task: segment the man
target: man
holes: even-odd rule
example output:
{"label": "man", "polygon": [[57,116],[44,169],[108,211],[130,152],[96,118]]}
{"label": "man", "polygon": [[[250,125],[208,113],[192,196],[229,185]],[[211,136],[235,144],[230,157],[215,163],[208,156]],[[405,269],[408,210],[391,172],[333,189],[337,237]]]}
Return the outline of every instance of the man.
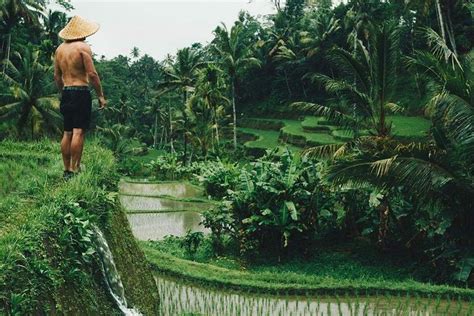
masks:
{"label": "man", "polygon": [[61,143],[61,149],[64,166],[64,178],[67,180],[80,171],[80,165],[84,142],[85,132],[89,127],[90,123],[92,102],[89,87],[89,82],[95,90],[99,100],[100,110],[106,106],[106,101],[103,93],[100,79],[93,62],[91,49],[87,43],[85,43],[85,38],[94,34],[98,31],[100,25],[88,21],[78,16],[74,16],[69,22],[64,29],[60,31],[59,36],[65,41],[56,49],[55,59],[54,76],[56,84],[61,93],[61,99],[60,110],[64,119],[64,131]]}

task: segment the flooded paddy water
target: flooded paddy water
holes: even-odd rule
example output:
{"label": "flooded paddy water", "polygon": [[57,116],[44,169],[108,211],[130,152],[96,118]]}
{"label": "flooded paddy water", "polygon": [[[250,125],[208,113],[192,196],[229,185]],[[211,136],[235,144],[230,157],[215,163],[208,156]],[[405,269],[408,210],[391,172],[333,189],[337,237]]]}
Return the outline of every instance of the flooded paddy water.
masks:
{"label": "flooded paddy water", "polygon": [[[457,300],[443,300],[436,298],[429,299],[412,296],[380,296],[376,297],[334,296],[282,296],[254,294],[191,285],[177,278],[156,274],[155,277],[160,295],[161,315],[214,315],[218,316],[235,315],[276,315],[280,316],[301,315],[463,315],[474,315],[473,303]],[[183,236],[189,231],[209,232],[200,224],[201,218],[200,213],[212,206],[211,202],[205,200],[202,189],[191,184],[183,182],[171,182],[153,183],[121,181],[119,185],[121,203],[125,207],[134,236],[140,240],[162,240],[166,235]]]}
{"label": "flooded paddy water", "polygon": [[157,183],[135,182],[127,182],[122,180],[119,184],[120,200],[122,205],[125,209],[133,232],[136,238],[140,240],[159,240],[168,235],[180,236],[184,236],[189,230],[195,232],[209,232],[200,223],[202,219],[200,213],[210,208],[213,204],[205,201],[202,189],[189,183],[181,182],[167,182]]}
{"label": "flooded paddy water", "polygon": [[432,299],[402,296],[359,297],[351,296],[276,296],[227,291],[220,289],[212,289],[183,283],[162,275],[156,274],[155,278],[157,282],[163,316],[179,315],[212,315],[225,316],[229,315],[251,316],[255,315],[262,316],[288,316],[351,315],[435,315],[473,315],[474,311],[473,304],[465,301]]}

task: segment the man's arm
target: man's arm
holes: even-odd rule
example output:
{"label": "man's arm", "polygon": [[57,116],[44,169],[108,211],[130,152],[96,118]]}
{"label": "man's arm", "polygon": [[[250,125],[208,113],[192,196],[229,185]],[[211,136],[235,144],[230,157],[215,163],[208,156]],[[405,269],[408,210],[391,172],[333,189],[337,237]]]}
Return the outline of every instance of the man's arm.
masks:
{"label": "man's arm", "polygon": [[57,51],[55,55],[54,66],[54,78],[56,85],[60,92],[62,92],[64,85],[62,78],[62,72],[59,66],[57,55]]}
{"label": "man's arm", "polygon": [[95,90],[99,99],[100,106],[101,108],[105,107],[106,103],[101,84],[100,78],[95,68],[92,57],[92,52],[88,46],[81,51],[81,54],[86,73],[89,79],[89,81]]}

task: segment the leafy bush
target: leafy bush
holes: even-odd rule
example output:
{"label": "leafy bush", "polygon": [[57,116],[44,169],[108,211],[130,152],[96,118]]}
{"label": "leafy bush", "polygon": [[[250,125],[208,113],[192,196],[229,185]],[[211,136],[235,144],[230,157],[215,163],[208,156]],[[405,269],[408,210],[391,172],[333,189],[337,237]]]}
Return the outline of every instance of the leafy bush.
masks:
{"label": "leafy bush", "polygon": [[200,172],[197,176],[197,178],[204,187],[207,194],[215,198],[221,198],[225,196],[229,190],[234,190],[237,184],[240,171],[236,163],[225,163],[218,159],[217,161],[205,164],[204,163],[200,169]]}
{"label": "leafy bush", "polygon": [[204,234],[201,232],[194,232],[188,231],[184,238],[183,238],[181,242],[181,246],[185,251],[188,257],[193,258],[204,239]]}
{"label": "leafy bush", "polygon": [[235,190],[229,190],[226,198],[219,207],[204,214],[204,225],[212,230],[217,240],[224,234],[229,234],[239,242],[241,254],[250,258],[262,250],[275,254],[282,255],[290,248],[307,249],[308,243],[316,234],[318,227],[319,214],[325,210],[332,210],[335,203],[328,188],[320,181],[319,165],[286,151],[280,156],[274,151],[253,163],[251,170],[241,169],[239,179]]}
{"label": "leafy bush", "polygon": [[189,165],[185,165],[179,158],[176,154],[171,154],[167,153],[158,157],[154,160],[149,163],[149,167],[151,168],[151,172],[154,177],[161,180],[170,180],[187,179],[193,176],[196,171],[200,169],[199,163],[195,162]]}

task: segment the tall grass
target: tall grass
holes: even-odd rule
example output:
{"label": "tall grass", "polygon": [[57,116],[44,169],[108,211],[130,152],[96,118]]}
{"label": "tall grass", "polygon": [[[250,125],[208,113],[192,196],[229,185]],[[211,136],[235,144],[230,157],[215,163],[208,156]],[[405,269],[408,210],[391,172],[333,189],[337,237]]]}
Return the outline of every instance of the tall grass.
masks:
{"label": "tall grass", "polygon": [[[66,302],[73,299],[64,296],[68,291],[72,291],[72,283],[85,290],[75,294],[76,302],[88,302],[85,310],[96,307],[108,301],[105,292],[101,292],[94,280],[96,259],[90,239],[92,222],[104,223],[111,210],[115,209],[115,196],[108,191],[114,188],[117,178],[114,159],[111,153],[102,149],[96,144],[88,144],[84,161],[87,170],[67,183],[62,180],[62,164],[58,143],[45,140],[32,143],[0,142],[0,219],[2,223],[0,227],[0,315],[3,311],[13,314],[50,314],[56,302]],[[106,304],[101,309],[106,310],[111,307]],[[65,307],[58,303],[59,312]]]}

